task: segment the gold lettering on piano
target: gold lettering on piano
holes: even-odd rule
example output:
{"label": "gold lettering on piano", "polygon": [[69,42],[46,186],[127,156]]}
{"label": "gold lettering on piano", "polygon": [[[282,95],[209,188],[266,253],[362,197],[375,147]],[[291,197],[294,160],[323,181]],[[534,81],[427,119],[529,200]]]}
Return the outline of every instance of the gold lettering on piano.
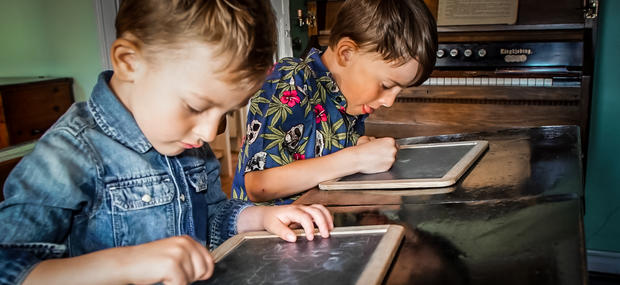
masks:
{"label": "gold lettering on piano", "polygon": [[501,49],[500,50],[500,54],[503,55],[529,55],[533,54],[533,53],[532,49],[528,48],[517,48],[507,49],[503,48]]}

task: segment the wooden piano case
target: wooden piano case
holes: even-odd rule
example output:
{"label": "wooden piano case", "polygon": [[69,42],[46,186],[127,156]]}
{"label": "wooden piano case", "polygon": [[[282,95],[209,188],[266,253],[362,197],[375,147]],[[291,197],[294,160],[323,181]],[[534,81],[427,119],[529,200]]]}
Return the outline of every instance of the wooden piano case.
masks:
{"label": "wooden piano case", "polygon": [[[438,53],[437,64],[430,78],[424,85],[403,90],[392,107],[377,110],[367,119],[366,134],[376,136],[408,137],[484,131],[523,126],[566,125],[577,125],[581,127],[582,147],[586,153],[592,76],[593,54],[596,31],[596,14],[589,10],[594,0],[518,0],[518,21],[513,25],[480,25],[438,26],[438,37],[442,56]],[[321,48],[327,44],[330,26],[336,19],[336,11],[330,11],[328,7],[339,7],[331,1],[309,1],[308,8],[317,10],[318,34],[314,35],[311,30],[309,36],[317,36]],[[522,50],[522,44],[530,53],[526,61],[515,64],[504,60],[499,53],[501,49]],[[440,0],[424,0],[433,15],[437,15]],[[477,52],[486,48],[486,57],[480,57]],[[463,52],[468,48],[474,56],[465,57]],[[450,53],[453,49],[457,52],[454,57]],[[549,85],[536,83],[550,81]],[[546,49],[542,54],[539,47]]]}

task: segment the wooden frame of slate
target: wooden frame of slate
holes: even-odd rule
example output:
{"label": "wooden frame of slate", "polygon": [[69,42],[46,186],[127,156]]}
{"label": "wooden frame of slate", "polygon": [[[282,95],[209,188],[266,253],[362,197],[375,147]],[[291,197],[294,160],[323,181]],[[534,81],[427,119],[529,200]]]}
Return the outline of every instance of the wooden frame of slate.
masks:
{"label": "wooden frame of slate", "polygon": [[330,238],[322,238],[317,231],[313,241],[307,241],[303,230],[295,230],[298,238],[295,243],[287,242],[274,235],[264,231],[239,234],[229,239],[213,251],[212,255],[216,264],[213,276],[203,284],[269,284],[277,281],[282,284],[294,283],[299,284],[381,284],[404,235],[404,228],[399,225],[374,225],[372,226],[336,227],[330,233]]}
{"label": "wooden frame of slate", "polygon": [[[403,145],[399,146],[395,163],[389,171],[372,174],[363,174],[359,173],[319,183],[319,190],[348,190],[371,189],[427,188],[446,187],[454,184],[482,154],[488,147],[488,141],[464,141],[456,142]],[[429,194],[434,194],[433,189],[429,189]],[[444,193],[437,189],[438,193]]]}

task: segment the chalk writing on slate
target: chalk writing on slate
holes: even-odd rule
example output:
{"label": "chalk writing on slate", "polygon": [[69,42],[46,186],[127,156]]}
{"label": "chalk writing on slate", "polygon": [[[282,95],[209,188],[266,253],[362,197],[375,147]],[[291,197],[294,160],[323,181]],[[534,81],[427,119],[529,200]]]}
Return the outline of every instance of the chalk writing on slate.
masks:
{"label": "chalk writing on slate", "polygon": [[459,145],[455,146],[448,146],[428,148],[404,148],[398,150],[396,160],[392,167],[389,171],[373,174],[355,174],[344,177],[339,181],[361,181],[382,180],[405,179],[432,178],[441,178],[470,150],[475,146],[473,145]]}
{"label": "chalk writing on slate", "polygon": [[390,169],[384,172],[369,174],[358,173],[319,183],[319,188],[323,190],[362,189],[413,188],[436,187],[445,187],[454,184],[481,155],[488,146],[488,141],[465,141],[461,142],[437,143],[413,145],[401,145],[396,155],[396,160]]}
{"label": "chalk writing on slate", "polygon": [[298,237],[298,242],[290,243],[278,238],[246,239],[236,248],[216,264],[213,276],[208,280],[196,284],[319,284],[323,285],[332,284],[354,284],[358,279],[383,236],[383,233],[370,233],[361,235],[334,235],[326,239],[316,235],[314,241],[308,241],[303,237]]}

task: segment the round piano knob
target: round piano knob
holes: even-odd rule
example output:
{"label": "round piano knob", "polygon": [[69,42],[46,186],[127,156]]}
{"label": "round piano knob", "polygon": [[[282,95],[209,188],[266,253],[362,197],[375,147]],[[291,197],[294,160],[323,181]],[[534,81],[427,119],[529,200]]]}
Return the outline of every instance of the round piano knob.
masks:
{"label": "round piano knob", "polygon": [[470,57],[473,53],[471,49],[466,49],[464,52],[464,56],[466,57]]}
{"label": "round piano knob", "polygon": [[437,50],[436,54],[437,58],[443,58],[445,55],[445,50],[441,49]]}
{"label": "round piano knob", "polygon": [[455,49],[451,49],[450,52],[450,56],[452,57],[456,57],[458,54],[458,50],[454,48]]}
{"label": "round piano knob", "polygon": [[481,57],[485,57],[487,53],[488,52],[484,49],[479,49],[478,52],[478,56]]}

